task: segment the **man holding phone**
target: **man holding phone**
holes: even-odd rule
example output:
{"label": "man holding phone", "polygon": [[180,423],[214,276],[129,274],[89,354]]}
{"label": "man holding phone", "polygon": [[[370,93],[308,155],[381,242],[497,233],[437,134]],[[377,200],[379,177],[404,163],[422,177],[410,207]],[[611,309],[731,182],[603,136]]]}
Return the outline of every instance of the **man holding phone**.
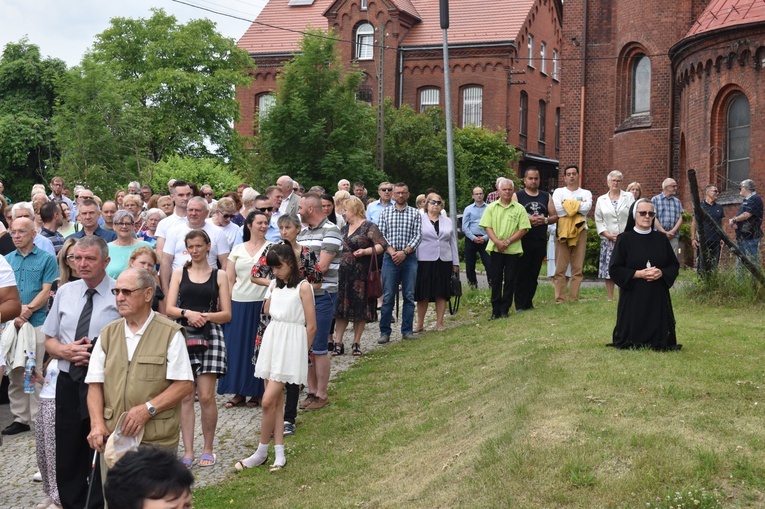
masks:
{"label": "man holding phone", "polygon": [[[56,439],[57,479],[62,505],[66,507],[85,507],[88,491],[88,480],[93,452],[87,441],[91,426],[86,402],[88,387],[84,382],[93,344],[102,328],[120,317],[112,290],[115,286],[115,281],[106,275],[106,268],[109,263],[108,247],[104,239],[91,235],[79,239],[74,247],[75,264],[81,279],[64,285],[60,287],[42,329],[46,337],[46,349],[53,358],[59,359],[60,374],[58,378],[56,394]],[[96,468],[92,488],[90,507],[103,507],[100,476]]]}

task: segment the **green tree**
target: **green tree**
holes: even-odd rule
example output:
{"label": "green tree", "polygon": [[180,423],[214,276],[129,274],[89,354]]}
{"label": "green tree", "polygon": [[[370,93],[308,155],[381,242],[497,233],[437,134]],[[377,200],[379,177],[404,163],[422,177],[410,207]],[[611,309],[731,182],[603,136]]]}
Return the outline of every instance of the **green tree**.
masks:
{"label": "green tree", "polygon": [[[385,134],[385,170],[392,181],[402,181],[408,184],[414,196],[431,187],[439,190],[446,199],[448,195],[448,181],[445,120],[442,109],[430,108],[418,114],[408,104],[396,109],[389,101],[386,105]],[[506,143],[506,133],[483,128],[469,127],[460,129],[455,127],[453,131],[454,139],[456,188],[459,210],[471,202],[472,189],[477,186],[493,189],[493,184],[499,176],[514,177],[510,164],[518,159],[518,154],[514,148]]]}
{"label": "green tree", "polygon": [[386,103],[385,118],[385,171],[391,181],[407,183],[412,193],[412,200],[419,193],[430,187],[438,189],[445,194],[448,190],[445,121],[442,110],[432,107],[419,115],[409,105],[405,104],[398,108],[392,107],[392,103],[389,99]]}
{"label": "green tree", "polygon": [[521,180],[515,175],[510,165],[519,159],[519,152],[507,143],[507,135],[502,131],[494,131],[481,127],[467,127],[454,130],[456,189],[459,209],[472,202],[471,194],[474,187],[479,186],[485,189],[487,194],[493,190],[496,179],[501,176],[514,179],[517,188]]}
{"label": "green tree", "polygon": [[235,86],[246,86],[252,80],[248,72],[253,64],[246,52],[237,48],[234,41],[220,35],[210,20],[193,20],[184,25],[160,9],[153,9],[149,19],[113,18],[109,28],[97,36],[92,50],[84,58],[80,66],[73,68],[62,81],[61,100],[54,119],[62,155],[62,169],[81,180],[105,186],[134,179],[150,182],[154,164],[172,155],[203,157],[232,158],[242,145],[232,124],[239,116],[239,106],[235,98]]}
{"label": "green tree", "polygon": [[375,117],[369,105],[356,99],[355,95],[363,79],[363,73],[355,68],[346,71],[337,51],[337,41],[329,33],[319,30],[311,30],[302,39],[300,53],[287,63],[278,79],[278,90],[275,103],[258,127],[259,133],[256,144],[262,179],[273,182],[279,174],[287,174],[299,181],[332,189],[340,178],[376,182],[384,178],[374,167]]}
{"label": "green tree", "polygon": [[16,43],[10,43],[5,46],[0,61],[0,175],[11,197],[16,188],[20,197],[27,198],[19,193],[27,193],[33,182],[42,182],[47,176],[46,171],[58,158],[51,121],[56,93],[55,81],[66,71],[66,65],[62,60],[50,58],[41,59],[39,47],[23,39]]}
{"label": "green tree", "polygon": [[235,191],[242,180],[231,171],[229,166],[214,158],[202,158],[173,155],[155,165],[150,186],[155,190],[166,190],[169,179],[180,179],[200,185],[206,184],[212,187],[217,198],[227,192]]}

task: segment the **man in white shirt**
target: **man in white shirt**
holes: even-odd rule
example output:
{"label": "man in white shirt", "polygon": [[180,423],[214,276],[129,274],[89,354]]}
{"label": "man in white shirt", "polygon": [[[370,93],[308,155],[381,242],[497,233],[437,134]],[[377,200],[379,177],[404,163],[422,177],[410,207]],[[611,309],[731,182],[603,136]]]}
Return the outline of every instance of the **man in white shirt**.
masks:
{"label": "man in white shirt", "polygon": [[[567,283],[566,272],[570,262],[571,268],[571,274],[568,300],[573,302],[578,300],[580,286],[583,279],[582,272],[586,249],[587,234],[586,217],[592,207],[592,193],[585,189],[580,188],[578,166],[570,165],[564,169],[564,187],[556,189],[553,193],[552,198],[558,217],[558,223],[555,246],[555,273],[553,280],[555,291],[555,299],[557,304],[566,302],[566,289]],[[583,221],[584,225],[576,236],[564,241],[559,240],[565,232],[575,228],[574,221]]]}
{"label": "man in white shirt", "polygon": [[[91,420],[91,430],[87,438],[91,448],[103,453],[106,437],[115,431],[116,424],[123,412],[127,413],[121,424],[122,435],[135,437],[145,427],[142,444],[175,449],[179,440],[181,400],[193,392],[193,375],[182,326],[153,312],[151,308],[155,290],[154,277],[144,269],[129,268],[120,275],[115,284],[116,302],[121,318],[104,327],[91,355],[89,369],[85,381],[88,385],[88,408]],[[156,416],[162,424],[154,426],[148,423]],[[157,364],[165,369],[160,373],[154,373]],[[134,370],[143,371],[135,375]],[[159,356],[161,363],[155,362]]]}
{"label": "man in white shirt", "polygon": [[172,180],[171,193],[175,206],[173,214],[160,221],[157,226],[155,236],[157,239],[156,253],[162,254],[167,233],[178,223],[185,223],[187,220],[186,216],[187,212],[186,210],[188,202],[194,194],[187,182],[180,180]]}
{"label": "man in white shirt", "polygon": [[189,200],[186,209],[186,223],[177,223],[171,230],[167,231],[162,253],[160,268],[160,278],[163,292],[167,295],[170,278],[174,270],[190,260],[190,256],[186,250],[185,239],[187,233],[194,229],[204,230],[210,238],[211,248],[208,254],[208,263],[214,268],[220,266],[221,270],[225,270],[229,251],[228,242],[224,233],[219,227],[205,221],[208,215],[208,209],[207,202],[201,197],[194,197]]}

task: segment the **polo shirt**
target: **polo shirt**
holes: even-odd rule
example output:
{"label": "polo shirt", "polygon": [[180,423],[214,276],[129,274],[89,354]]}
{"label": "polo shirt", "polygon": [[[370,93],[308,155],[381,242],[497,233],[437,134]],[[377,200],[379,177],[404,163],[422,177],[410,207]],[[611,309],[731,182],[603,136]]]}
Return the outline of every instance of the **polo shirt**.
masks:
{"label": "polo shirt", "polygon": [[56,254],[60,251],[65,241],[64,237],[57,231],[51,231],[44,227],[42,227],[39,233],[42,236],[48,239],[52,244]]}
{"label": "polo shirt", "polygon": [[[491,228],[494,232],[495,236],[500,239],[507,239],[521,229],[529,230],[531,227],[525,207],[517,202],[512,201],[504,207],[500,199],[488,205],[480,221],[479,225],[484,228]],[[518,255],[523,254],[522,244],[519,238],[519,240],[510,244],[501,254]],[[486,249],[487,252],[500,252],[492,240],[489,240]]]}
{"label": "polo shirt", "polygon": [[[58,276],[58,266],[55,256],[35,246],[25,257],[17,250],[7,254],[5,258],[14,271],[20,299],[23,306],[28,304],[41,292],[43,284],[52,284]],[[29,320],[30,324],[35,327],[41,326],[45,320],[47,308],[46,305],[33,312]]]}
{"label": "polo shirt", "polygon": [[155,235],[156,238],[166,238],[168,231],[172,229],[177,223],[187,223],[188,219],[185,217],[180,217],[174,213],[164,219],[163,219],[158,223]]}
{"label": "polo shirt", "polygon": [[298,235],[297,239],[298,243],[310,249],[316,256],[318,261],[321,251],[325,251],[333,254],[333,258],[329,265],[328,269],[323,273],[324,278],[321,289],[313,291],[315,295],[322,295],[326,292],[331,293],[337,293],[338,289],[338,274],[341,257],[341,251],[343,240],[339,228],[325,217],[315,228],[308,227],[302,230]]}

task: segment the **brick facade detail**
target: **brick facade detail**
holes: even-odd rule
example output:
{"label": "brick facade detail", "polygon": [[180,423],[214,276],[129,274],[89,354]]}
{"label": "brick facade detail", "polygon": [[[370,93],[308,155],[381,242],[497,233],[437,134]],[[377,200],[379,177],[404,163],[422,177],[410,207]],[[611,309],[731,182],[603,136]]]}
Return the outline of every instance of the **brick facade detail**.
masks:
{"label": "brick facade detail", "polygon": [[[558,58],[555,65],[560,65],[562,35],[560,22],[561,6],[558,0],[534,0],[518,34],[507,33],[507,40],[482,41],[480,32],[475,34],[476,42],[450,42],[449,52],[451,72],[451,104],[453,121],[459,126],[463,125],[463,89],[474,85],[482,89],[482,126],[506,132],[508,143],[524,150],[526,155],[515,170],[520,171],[532,163],[557,178],[556,110],[560,107],[560,80],[553,77],[555,51]],[[395,105],[408,104],[419,112],[422,90],[427,88],[439,89],[439,107],[445,106],[442,44],[407,44],[407,34],[413,25],[424,22],[389,3],[376,0],[369,1],[367,10],[360,9],[358,0],[333,2],[324,13],[328,29],[333,29],[340,41],[338,46],[342,60],[350,65],[355,64],[367,75],[360,96],[377,105],[378,68],[380,61],[379,49],[375,47],[373,59],[359,60],[355,52],[356,31],[361,24],[369,23],[375,28],[375,42],[380,43],[380,33],[384,33],[383,78],[384,97],[393,99]],[[258,98],[261,94],[276,91],[276,78],[282,65],[292,56],[292,52],[262,54],[251,50],[250,54],[256,65],[250,87],[236,89],[241,108],[241,117],[235,128],[242,134],[248,136],[254,133]],[[528,94],[527,136],[519,135],[521,90]],[[545,104],[544,144],[539,142],[539,101]],[[528,65],[528,34],[534,37],[534,67]],[[547,50],[543,73],[539,50],[543,41]],[[461,21],[451,18],[452,28]],[[412,1],[415,7],[424,2]],[[438,24],[438,18],[429,22]]]}

